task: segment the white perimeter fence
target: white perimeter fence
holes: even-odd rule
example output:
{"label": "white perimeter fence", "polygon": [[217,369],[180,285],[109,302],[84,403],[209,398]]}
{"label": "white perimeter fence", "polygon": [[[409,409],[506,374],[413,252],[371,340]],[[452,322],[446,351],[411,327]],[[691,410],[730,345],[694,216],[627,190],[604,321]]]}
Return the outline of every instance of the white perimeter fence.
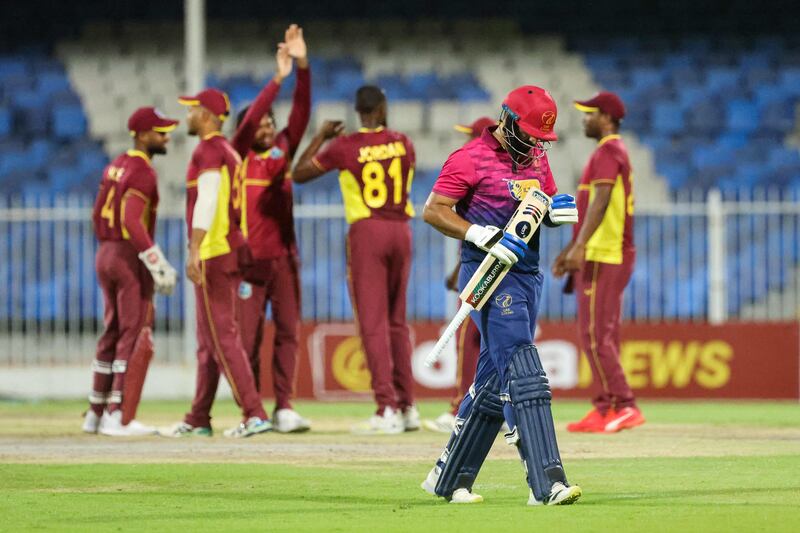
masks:
{"label": "white perimeter fence", "polygon": [[[714,323],[736,320],[796,320],[800,294],[797,265],[800,260],[800,202],[772,190],[724,196],[713,190],[707,194],[687,194],[668,204],[636,206],[635,237],[638,252],[635,272],[625,296],[624,318],[635,321],[708,321]],[[0,367],[45,366],[87,364],[94,358],[95,341],[102,328],[102,298],[94,272],[95,241],[90,220],[91,197],[72,197],[55,200],[30,199],[0,199]],[[337,192],[324,192],[296,207],[296,231],[300,247],[303,319],[310,321],[335,322],[352,320],[345,265],[345,236],[347,229]],[[414,238],[414,260],[408,294],[408,316],[413,321],[445,321],[455,311],[456,295],[445,290],[444,279],[457,260],[458,243],[445,238],[417,218],[412,223]],[[183,328],[190,304],[185,280],[172,297],[157,297],[156,343],[159,360],[168,364],[194,360],[186,347]],[[574,297],[561,294],[560,282],[550,276],[547,268],[540,318],[551,320],[572,320],[576,314]],[[156,237],[170,261],[182,271],[185,257],[184,221],[180,218],[161,216]],[[570,237],[570,228],[544,228],[541,237],[542,264],[546,268]]]}

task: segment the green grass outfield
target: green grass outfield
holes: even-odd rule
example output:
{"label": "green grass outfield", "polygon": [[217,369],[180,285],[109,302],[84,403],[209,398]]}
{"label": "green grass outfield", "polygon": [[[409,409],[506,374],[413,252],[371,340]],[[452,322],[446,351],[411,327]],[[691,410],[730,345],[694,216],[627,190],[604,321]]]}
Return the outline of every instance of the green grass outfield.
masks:
{"label": "green grass outfield", "polygon": [[[529,509],[522,468],[512,451],[499,438],[474,488],[486,498],[483,504],[457,507],[431,497],[418,488],[447,436],[424,431],[397,436],[361,437],[348,434],[348,425],[370,414],[371,405],[360,403],[299,403],[298,410],[313,419],[315,431],[304,435],[264,435],[241,441],[224,439],[106,438],[79,434],[81,402],[0,403],[0,531],[48,530],[61,531],[512,531],[800,531],[800,406],[795,403],[762,403],[646,402],[642,406],[649,422],[643,427],[616,435],[574,435],[563,432],[563,424],[584,414],[586,403],[557,402],[554,409],[565,466],[570,480],[581,485],[585,495],[575,506]],[[165,424],[179,420],[187,402],[145,402],[139,412],[142,422]],[[236,410],[230,402],[219,402],[214,426],[218,431],[236,422]],[[445,408],[441,401],[421,404],[423,416],[433,417]]]}

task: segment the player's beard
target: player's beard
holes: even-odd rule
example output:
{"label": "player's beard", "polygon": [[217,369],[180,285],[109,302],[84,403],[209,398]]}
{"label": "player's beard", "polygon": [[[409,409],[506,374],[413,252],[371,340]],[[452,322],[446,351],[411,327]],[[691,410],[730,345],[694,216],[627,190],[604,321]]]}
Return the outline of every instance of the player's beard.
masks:
{"label": "player's beard", "polygon": [[168,145],[164,144],[162,145],[158,145],[150,147],[148,147],[149,152],[152,154],[165,155],[168,151],[167,146]]}

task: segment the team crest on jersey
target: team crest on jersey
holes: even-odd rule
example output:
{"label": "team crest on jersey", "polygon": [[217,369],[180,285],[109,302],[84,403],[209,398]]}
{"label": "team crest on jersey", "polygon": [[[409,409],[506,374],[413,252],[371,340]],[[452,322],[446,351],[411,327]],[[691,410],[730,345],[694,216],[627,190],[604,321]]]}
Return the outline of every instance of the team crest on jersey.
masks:
{"label": "team crest on jersey", "polygon": [[272,147],[269,153],[269,157],[272,159],[279,159],[283,157],[285,152],[281,149],[277,147]]}
{"label": "team crest on jersey", "polygon": [[521,201],[532,187],[539,189],[541,188],[540,183],[538,179],[529,179],[525,180],[506,180],[510,195],[517,201]]}

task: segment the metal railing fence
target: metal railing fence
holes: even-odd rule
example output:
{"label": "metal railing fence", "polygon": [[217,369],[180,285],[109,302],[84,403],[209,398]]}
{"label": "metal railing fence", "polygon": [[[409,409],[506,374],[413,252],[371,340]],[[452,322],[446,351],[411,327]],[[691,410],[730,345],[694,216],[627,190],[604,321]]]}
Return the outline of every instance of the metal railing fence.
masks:
{"label": "metal railing fence", "polygon": [[[663,205],[637,205],[635,223],[637,265],[624,299],[624,318],[636,321],[678,321],[777,320],[796,319],[800,297],[798,278],[800,255],[800,206],[795,197],[767,191],[723,195],[712,190],[709,194],[688,194]],[[94,272],[95,241],[90,220],[92,200],[88,195],[57,198],[5,198],[0,204],[0,365],[62,364],[89,361],[93,357],[95,340],[102,327],[102,298]],[[337,191],[321,191],[314,195],[303,195],[303,203],[296,206],[296,231],[300,250],[303,318],[309,321],[349,321],[353,316],[346,282],[345,239],[347,228]],[[444,321],[455,311],[456,295],[445,290],[444,279],[456,261],[458,244],[433,230],[418,217],[412,221],[414,259],[408,293],[408,317],[416,321]],[[185,353],[186,285],[181,283],[172,297],[156,297],[156,336],[161,360],[178,362],[192,356]],[[160,216],[156,237],[172,264],[183,266],[185,259],[184,221],[177,216]],[[561,293],[561,282],[546,274],[540,318],[571,321],[575,315],[575,299]],[[542,267],[546,268],[571,236],[569,228],[544,229],[541,238]]]}

